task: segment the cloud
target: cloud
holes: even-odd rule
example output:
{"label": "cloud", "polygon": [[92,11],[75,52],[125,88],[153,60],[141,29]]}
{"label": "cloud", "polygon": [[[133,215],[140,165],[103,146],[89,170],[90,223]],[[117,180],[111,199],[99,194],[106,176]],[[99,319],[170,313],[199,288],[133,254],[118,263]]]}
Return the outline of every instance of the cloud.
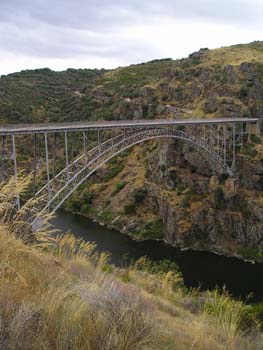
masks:
{"label": "cloud", "polygon": [[262,39],[263,29],[263,5],[262,0],[223,0],[219,1],[207,0],[150,0],[95,0],[1,0],[0,7],[0,52],[3,62],[0,67],[0,74],[12,71],[13,67],[31,68],[37,65],[44,66],[50,65],[53,69],[62,69],[69,63],[77,67],[85,63],[93,67],[103,64],[107,67],[144,61],[150,59],[169,56],[174,58],[186,55],[200,47],[212,47]]}

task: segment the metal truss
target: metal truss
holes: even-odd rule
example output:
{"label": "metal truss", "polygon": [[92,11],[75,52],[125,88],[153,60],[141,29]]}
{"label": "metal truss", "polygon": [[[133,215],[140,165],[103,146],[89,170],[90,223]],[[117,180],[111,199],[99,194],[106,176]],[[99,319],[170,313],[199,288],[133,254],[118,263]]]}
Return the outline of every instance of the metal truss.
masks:
{"label": "metal truss", "polygon": [[[34,181],[33,190],[37,188],[36,184],[37,162],[39,156],[42,160],[42,169],[45,162],[45,174],[46,182],[22,208],[24,217],[32,225],[33,231],[39,227],[42,215],[47,212],[55,212],[80,185],[105,163],[125,150],[140,143],[151,140],[165,138],[176,139],[186,143],[205,157],[215,173],[225,174],[231,177],[235,176],[235,164],[237,150],[241,150],[249,135],[248,123],[254,123],[259,120],[235,120],[227,119],[227,121],[208,121],[185,123],[164,122],[159,121],[157,125],[152,122],[137,123],[127,121],[111,124],[93,125],[89,131],[86,126],[82,128],[75,126],[59,129],[58,125],[52,131],[45,126],[45,132],[40,127],[31,133],[27,129],[24,135],[33,136],[33,168],[32,172]],[[1,180],[5,179],[6,155],[11,154],[9,162],[13,163],[14,177],[16,181],[18,174],[15,135],[18,139],[22,129],[21,125],[18,133],[12,131],[2,134],[2,167]],[[37,133],[44,135],[44,139],[40,139],[42,154],[37,155]],[[61,162],[65,164],[61,171],[56,174],[56,165]],[[20,199],[17,195],[17,207],[20,208]],[[7,145],[6,139],[11,135],[11,142]],[[94,133],[91,138],[89,133]],[[68,138],[71,132],[71,140]]]}

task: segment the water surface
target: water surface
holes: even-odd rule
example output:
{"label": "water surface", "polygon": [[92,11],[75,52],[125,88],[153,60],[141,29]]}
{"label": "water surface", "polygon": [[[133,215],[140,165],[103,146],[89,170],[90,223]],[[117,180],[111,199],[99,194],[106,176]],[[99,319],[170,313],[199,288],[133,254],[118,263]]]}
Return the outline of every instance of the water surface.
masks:
{"label": "water surface", "polygon": [[229,258],[221,256],[208,252],[201,252],[189,250],[183,251],[172,247],[160,241],[148,240],[150,241],[137,242],[125,235],[93,222],[89,219],[79,215],[71,214],[61,209],[57,211],[57,217],[53,220],[53,224],[63,232],[70,230],[77,236],[96,243],[98,252],[108,251],[111,255],[111,262],[118,266],[124,266],[141,257],[146,256],[154,261],[166,259],[176,262],[182,273],[186,287],[199,287],[202,289],[212,289],[216,287],[226,287],[234,297],[242,297],[244,300],[251,292],[254,295],[252,300],[257,301],[263,300],[263,264],[253,264],[242,261],[236,258]]}

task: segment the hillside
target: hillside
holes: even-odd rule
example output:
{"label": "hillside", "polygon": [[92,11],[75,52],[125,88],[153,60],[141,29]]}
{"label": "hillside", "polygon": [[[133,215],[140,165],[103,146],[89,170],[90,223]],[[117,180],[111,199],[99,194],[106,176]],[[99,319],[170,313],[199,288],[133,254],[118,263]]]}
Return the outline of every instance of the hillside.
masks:
{"label": "hillside", "polygon": [[200,116],[222,114],[232,115],[236,113],[254,116],[259,116],[262,110],[262,98],[263,42],[256,42],[246,45],[240,45],[214,50],[203,49],[182,60],[163,59],[108,71],[104,70],[72,69],[62,72],[55,72],[48,69],[29,70],[0,77],[0,108],[1,122],[10,123],[18,122],[75,120],[86,119],[145,118],[153,118],[157,116],[170,114],[174,115],[177,109],[190,110],[196,115]]}
{"label": "hillside", "polygon": [[217,291],[199,293],[199,290],[186,291],[180,273],[166,261],[154,264],[142,258],[129,268],[120,269],[108,264],[106,253],[99,255],[94,252],[94,245],[75,238],[71,235],[55,235],[48,227],[38,234],[38,241],[33,244],[20,238],[24,236],[25,224],[19,220],[13,221],[10,210],[12,197],[9,186],[1,186],[0,257],[1,264],[0,285],[0,348],[7,350],[38,350],[42,349],[57,350],[73,349],[78,350],[188,350],[194,347],[195,350],[263,350],[262,321],[262,313],[261,306],[247,306],[240,301],[235,301],[225,293],[221,294]]}
{"label": "hillside", "polygon": [[[263,154],[262,139],[254,136],[247,143],[243,151],[237,154],[237,167],[239,174],[237,191],[233,191],[227,180],[221,177],[213,177],[209,164],[193,150],[179,142],[166,140],[138,146],[126,152],[108,164],[75,193],[66,204],[66,209],[86,215],[139,239],[151,237],[164,239],[173,245],[198,249],[206,249],[224,253],[258,259],[262,259],[263,243]],[[182,60],[163,59],[113,70],[81,70],[69,69],[64,72],[52,72],[49,68],[12,74],[0,78],[0,117],[2,123],[65,121],[85,119],[94,120],[100,119],[185,118],[196,116],[200,118],[227,117],[260,117],[263,113],[263,42],[256,42],[246,45],[240,45],[212,50],[203,49]]]}

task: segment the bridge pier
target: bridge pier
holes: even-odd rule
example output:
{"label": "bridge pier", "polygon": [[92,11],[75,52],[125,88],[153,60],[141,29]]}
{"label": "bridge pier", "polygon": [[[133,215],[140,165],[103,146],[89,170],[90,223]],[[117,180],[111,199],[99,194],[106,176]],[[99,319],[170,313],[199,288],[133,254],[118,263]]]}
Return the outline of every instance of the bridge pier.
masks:
{"label": "bridge pier", "polygon": [[67,180],[69,183],[69,167],[68,152],[68,145],[67,132],[67,130],[64,134],[65,151],[66,165],[66,172]]}
{"label": "bridge pier", "polygon": [[232,127],[232,161],[231,168],[233,172],[235,172],[235,168],[236,152],[236,126],[235,123]]}
{"label": "bridge pier", "polygon": [[4,161],[5,153],[5,137],[3,134],[2,139],[2,150],[1,154],[2,158],[1,162],[2,160],[1,173],[1,181],[4,181],[4,177],[5,165]]}
{"label": "bridge pier", "polygon": [[56,156],[57,140],[57,134],[55,131],[54,136],[54,140],[52,150],[52,175],[53,179],[55,178],[56,170],[55,172],[56,164]]}
{"label": "bridge pier", "polygon": [[49,163],[48,146],[48,142],[47,133],[44,134],[45,144],[45,148],[46,164],[47,181],[48,193],[48,206],[50,205],[51,197],[50,179],[49,167]]}
{"label": "bridge pier", "polygon": [[99,151],[99,155],[101,152],[101,133],[99,129],[98,132],[98,141]]}
{"label": "bridge pier", "polygon": [[16,203],[19,211],[20,207],[20,198],[18,188],[17,189],[18,183],[17,165],[16,150],[15,137],[16,136],[12,135],[12,146],[13,152],[14,170],[14,177],[16,189],[16,197],[17,195]]}
{"label": "bridge pier", "polygon": [[227,161],[227,134],[226,125],[224,125],[223,130],[223,158],[224,166],[228,165],[227,164],[226,159]]}
{"label": "bridge pier", "polygon": [[87,142],[88,140],[86,132],[84,130],[83,135],[83,149],[85,157],[85,163],[87,163]]}
{"label": "bridge pier", "polygon": [[35,197],[36,191],[36,161],[37,145],[36,147],[37,143],[37,134],[34,134],[33,137],[33,150],[34,148],[33,153],[34,151],[33,160],[33,193]]}

